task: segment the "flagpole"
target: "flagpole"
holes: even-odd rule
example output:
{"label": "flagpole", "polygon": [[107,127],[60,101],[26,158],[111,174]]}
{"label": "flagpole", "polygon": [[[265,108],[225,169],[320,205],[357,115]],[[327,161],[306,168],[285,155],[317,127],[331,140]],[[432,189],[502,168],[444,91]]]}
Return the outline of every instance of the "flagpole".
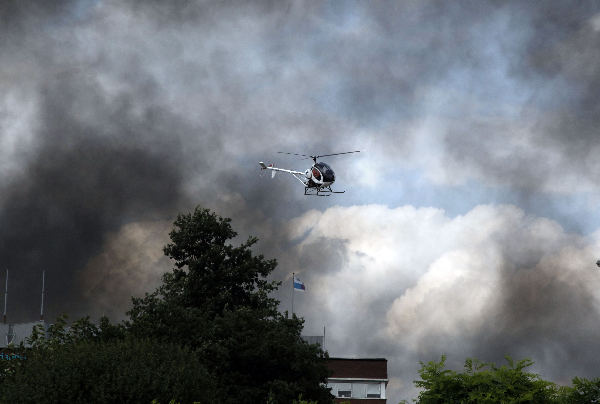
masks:
{"label": "flagpole", "polygon": [[291,304],[292,317],[293,319],[294,309],[294,279],[295,275],[293,272],[292,277],[292,306]]}

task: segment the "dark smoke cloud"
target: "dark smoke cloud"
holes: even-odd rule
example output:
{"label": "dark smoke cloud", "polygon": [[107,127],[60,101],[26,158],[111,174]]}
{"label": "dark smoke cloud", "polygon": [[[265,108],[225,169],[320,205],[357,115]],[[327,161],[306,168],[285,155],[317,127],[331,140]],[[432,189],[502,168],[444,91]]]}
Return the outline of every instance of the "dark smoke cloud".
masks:
{"label": "dark smoke cloud", "polygon": [[[42,268],[47,271],[49,297],[47,310],[54,315],[74,306],[82,300],[75,280],[91,256],[99,253],[106,234],[131,221],[154,220],[172,215],[183,201],[181,166],[176,165],[183,158],[176,131],[186,131],[168,112],[147,106],[139,118],[131,111],[135,102],[129,97],[108,103],[102,100],[100,91],[92,85],[78,81],[74,76],[46,87],[40,99],[40,134],[30,161],[24,164],[22,175],[13,178],[3,193],[0,220],[3,224],[0,235],[3,266],[11,269],[10,289],[18,292],[19,299],[11,300],[11,318],[24,320],[35,312],[37,304],[23,304],[37,301]],[[93,111],[94,121],[82,119],[88,111]]]}

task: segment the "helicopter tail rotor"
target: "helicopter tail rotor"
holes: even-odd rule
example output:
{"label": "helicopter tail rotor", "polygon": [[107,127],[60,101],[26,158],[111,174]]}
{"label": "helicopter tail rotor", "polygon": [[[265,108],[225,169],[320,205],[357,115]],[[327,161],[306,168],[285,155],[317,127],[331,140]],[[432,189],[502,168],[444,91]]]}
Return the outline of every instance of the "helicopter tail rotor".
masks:
{"label": "helicopter tail rotor", "polygon": [[[268,165],[261,161],[259,164],[260,165],[261,173],[265,170],[274,168],[274,164],[273,163],[269,163]],[[271,178],[274,178],[276,173],[276,170],[272,170],[271,173]]]}

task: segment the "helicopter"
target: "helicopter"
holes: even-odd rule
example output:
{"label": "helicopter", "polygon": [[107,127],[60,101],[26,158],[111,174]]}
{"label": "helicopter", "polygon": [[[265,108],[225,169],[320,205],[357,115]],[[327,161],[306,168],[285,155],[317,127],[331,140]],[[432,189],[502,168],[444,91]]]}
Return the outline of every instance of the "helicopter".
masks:
{"label": "helicopter", "polygon": [[261,170],[271,170],[273,178],[277,171],[282,172],[289,173],[304,185],[304,195],[323,196],[328,196],[334,193],[345,193],[345,191],[333,191],[331,186],[335,181],[335,174],[332,168],[327,164],[323,162],[317,162],[317,158],[355,153],[361,152],[357,150],[347,152],[322,155],[308,155],[284,152],[278,152],[276,153],[300,156],[312,159],[314,163],[312,167],[302,172],[275,167],[271,164],[267,165],[263,162],[259,162]]}

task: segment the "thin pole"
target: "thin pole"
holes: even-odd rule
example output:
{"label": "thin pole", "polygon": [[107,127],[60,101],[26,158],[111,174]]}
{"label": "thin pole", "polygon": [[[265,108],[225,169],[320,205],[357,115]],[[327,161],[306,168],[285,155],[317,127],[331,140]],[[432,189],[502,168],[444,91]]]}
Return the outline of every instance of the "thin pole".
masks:
{"label": "thin pole", "polygon": [[42,283],[41,302],[40,321],[44,321],[44,304],[45,284],[45,270],[43,270],[42,275]]}
{"label": "thin pole", "polygon": [[294,281],[295,275],[293,272],[292,281],[292,306],[291,304],[292,317],[293,319],[294,309]]}
{"label": "thin pole", "polygon": [[8,270],[6,270],[6,274],[5,291],[4,307],[3,320],[4,324],[6,324],[7,312],[7,304],[8,286]]}
{"label": "thin pole", "polygon": [[326,328],[324,324],[323,339],[323,345],[322,350],[325,351],[325,344]]}

